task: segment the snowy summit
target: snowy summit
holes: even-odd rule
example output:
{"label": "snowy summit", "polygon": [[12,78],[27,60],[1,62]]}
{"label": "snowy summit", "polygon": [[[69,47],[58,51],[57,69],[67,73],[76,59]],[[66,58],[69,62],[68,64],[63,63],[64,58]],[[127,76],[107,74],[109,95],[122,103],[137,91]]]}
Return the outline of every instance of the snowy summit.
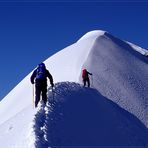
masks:
{"label": "snowy summit", "polygon": [[[83,36],[75,43],[65,48],[44,61],[45,65],[52,75],[54,80],[55,86],[53,92],[49,84],[48,91],[48,101],[46,106],[41,102],[37,108],[33,108],[34,98],[33,92],[34,88],[30,82],[31,71],[0,103],[0,146],[4,148],[16,147],[19,148],[34,148],[63,146],[64,147],[80,146],[87,147],[99,146],[116,147],[114,146],[123,147],[138,146],[144,148],[148,146],[148,109],[147,105],[148,91],[148,58],[144,55],[148,55],[147,50],[143,49],[135,44],[121,40],[105,31],[100,30],[96,30],[87,33]],[[88,69],[93,74],[90,78],[90,88],[83,87],[82,76],[81,78],[83,68]]]}
{"label": "snowy summit", "polygon": [[104,34],[108,32],[101,30],[93,30],[95,31],[91,31],[87,33],[78,40],[77,42],[82,41],[83,39],[86,40],[84,39],[94,38],[94,39],[100,36],[104,35],[106,35]]}

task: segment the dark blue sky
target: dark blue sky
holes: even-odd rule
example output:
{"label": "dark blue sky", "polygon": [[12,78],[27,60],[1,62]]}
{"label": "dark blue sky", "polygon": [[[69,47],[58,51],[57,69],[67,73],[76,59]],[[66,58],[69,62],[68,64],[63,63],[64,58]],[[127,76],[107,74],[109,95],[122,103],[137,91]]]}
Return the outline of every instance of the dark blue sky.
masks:
{"label": "dark blue sky", "polygon": [[43,1],[36,0],[28,1],[20,1],[7,0],[3,1],[0,1],[0,61],[1,65],[0,84],[0,100],[27,75],[37,64],[46,59],[54,53],[72,44],[78,40],[84,34],[89,31],[98,29],[105,30],[118,37],[121,39],[129,41],[138,45],[144,48],[148,49],[148,30],[147,32],[148,24],[148,2],[144,1],[132,1],[128,2],[123,1],[119,2],[115,1],[110,2],[108,1],[95,1],[91,2],[85,1],[78,2],[74,1],[53,2],[45,0]]}

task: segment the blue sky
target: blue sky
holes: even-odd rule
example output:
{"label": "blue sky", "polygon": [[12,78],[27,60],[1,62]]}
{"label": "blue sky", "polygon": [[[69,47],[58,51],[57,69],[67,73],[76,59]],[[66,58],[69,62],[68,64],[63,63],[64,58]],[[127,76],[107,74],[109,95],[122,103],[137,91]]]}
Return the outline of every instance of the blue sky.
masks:
{"label": "blue sky", "polygon": [[80,1],[82,2],[74,1],[41,1],[37,0],[27,1],[16,1],[10,0],[0,1],[0,61],[1,65],[0,86],[0,100],[12,89],[39,63],[58,51],[74,43],[83,35],[87,32],[93,30],[99,29],[107,31],[121,39],[129,41],[138,45],[148,50],[148,30],[147,32],[148,24],[148,2],[144,1],[102,1]]}

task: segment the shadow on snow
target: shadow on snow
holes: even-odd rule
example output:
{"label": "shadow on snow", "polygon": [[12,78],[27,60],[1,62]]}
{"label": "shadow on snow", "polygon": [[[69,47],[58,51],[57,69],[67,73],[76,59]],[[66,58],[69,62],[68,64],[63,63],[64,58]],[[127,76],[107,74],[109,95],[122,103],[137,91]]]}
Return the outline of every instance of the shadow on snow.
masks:
{"label": "shadow on snow", "polygon": [[47,147],[57,147],[74,146],[78,147],[85,146],[131,146],[139,146],[143,147],[147,145],[148,135],[148,131],[146,127],[133,115],[126,111],[110,100],[101,95],[97,90],[90,88],[85,88],[80,85],[76,83],[62,82],[55,85],[54,93],[53,94],[49,87],[48,94],[48,102],[46,106],[41,105],[38,109],[37,113],[34,120],[34,127],[35,135],[36,143],[35,141],[36,148]]}

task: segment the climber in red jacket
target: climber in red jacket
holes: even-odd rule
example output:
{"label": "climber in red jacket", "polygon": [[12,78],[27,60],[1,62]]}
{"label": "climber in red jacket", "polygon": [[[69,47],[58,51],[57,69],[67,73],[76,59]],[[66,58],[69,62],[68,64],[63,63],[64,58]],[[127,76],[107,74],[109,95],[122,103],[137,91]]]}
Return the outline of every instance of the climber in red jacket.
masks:
{"label": "climber in red jacket", "polygon": [[88,87],[90,87],[90,84],[89,75],[91,75],[93,74],[89,72],[85,69],[83,69],[82,72],[82,77],[84,85],[85,87],[87,82]]}

